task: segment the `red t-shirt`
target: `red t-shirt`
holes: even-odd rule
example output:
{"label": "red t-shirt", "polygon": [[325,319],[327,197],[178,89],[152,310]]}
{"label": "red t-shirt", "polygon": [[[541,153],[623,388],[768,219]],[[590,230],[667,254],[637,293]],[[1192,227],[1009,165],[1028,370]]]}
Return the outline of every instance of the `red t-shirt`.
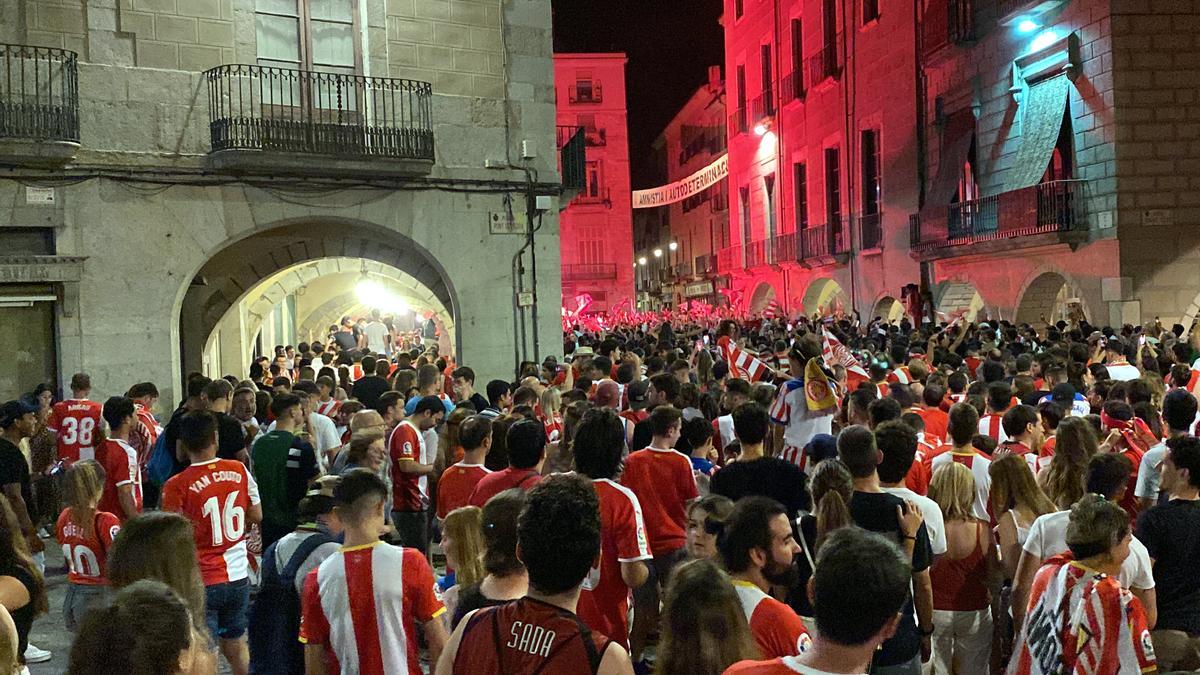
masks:
{"label": "red t-shirt", "polygon": [[248,577],[249,566],[246,547],[246,510],[260,502],[257,486],[245,465],[238,461],[215,458],[206,462],[193,464],[167,481],[162,490],[162,510],[180,512],[192,522],[202,578],[206,587],[239,580]]}
{"label": "red t-shirt", "polygon": [[101,425],[102,405],[98,402],[82,399],[71,399],[54,404],[46,428],[55,433],[59,459],[64,461],[68,466],[81,459],[94,459],[96,434]]}
{"label": "red t-shirt", "polygon": [[471,506],[483,507],[490,498],[505,490],[518,487],[526,491],[530,489],[541,480],[541,476],[535,469],[527,468],[520,469],[509,467],[501,471],[489,473],[478,481],[468,497],[467,504]]}
{"label": "red t-shirt", "polygon": [[427,506],[428,502],[421,485],[422,475],[401,471],[401,465],[405,462],[420,462],[423,452],[423,437],[417,428],[406,420],[397,425],[390,434],[388,446],[392,464],[393,497],[392,508],[397,511],[410,512],[423,511]]}
{"label": "red t-shirt", "polygon": [[595,479],[593,483],[600,502],[601,534],[601,552],[598,566],[593,567],[583,583],[577,610],[578,615],[589,627],[606,635],[612,635],[617,642],[626,645],[629,589],[621,576],[621,563],[651,559],[641,508],[638,499],[630,489],[608,479]]}
{"label": "red t-shirt", "polygon": [[811,644],[811,639],[802,621],[789,606],[773,598],[750,582],[735,580],[734,585],[753,636],[761,654],[767,658],[772,658],[795,655],[806,651]]}
{"label": "red t-shirt", "polygon": [[627,459],[621,482],[632,490],[641,504],[649,537],[651,550],[656,555],[673,552],[685,544],[686,504],[699,496],[690,459],[684,455],[672,449],[660,449],[651,447],[630,454]]}
{"label": "red t-shirt", "polygon": [[139,404],[135,404],[135,412],[137,419],[129,440],[130,445],[134,447],[138,454],[139,466],[144,467],[149,458],[152,449],[162,429],[149,409]]}
{"label": "red t-shirt", "polygon": [[910,490],[918,494],[923,496],[927,494],[931,478],[931,468],[919,458],[915,458],[905,479],[905,486]]}
{"label": "red t-shirt", "polygon": [[83,528],[71,521],[71,509],[63,509],[57,521],[56,530],[56,537],[62,548],[69,570],[68,578],[71,583],[86,585],[107,585],[106,568],[107,554],[120,527],[120,522],[114,514],[98,510],[94,515],[92,531],[86,534]]}
{"label": "red t-shirt", "polygon": [[115,514],[124,522],[128,517],[121,505],[119,497],[119,489],[127,485],[131,485],[136,508],[139,513],[142,508],[142,487],[138,453],[130,444],[118,439],[108,439],[98,450],[96,460],[105,470],[105,482],[98,510]]}
{"label": "red t-shirt", "polygon": [[525,597],[514,602],[480,610],[467,619],[453,663],[452,674],[459,675],[543,673],[547,675],[593,675],[611,641],[598,631],[589,629],[576,615],[566,610],[533,598]]}
{"label": "red t-shirt", "polygon": [[923,419],[925,426],[925,435],[927,440],[935,440],[935,445],[945,441],[947,437],[948,427],[948,414],[937,408],[919,408],[914,411]]}
{"label": "red t-shirt", "polygon": [[327,672],[336,675],[342,672],[358,675],[421,675],[416,625],[427,623],[445,612],[445,608],[435,595],[432,570],[420,551],[376,542],[361,546],[343,547],[306,576],[302,600],[302,612],[299,642],[325,646]]}
{"label": "red t-shirt", "polygon": [[445,470],[437,483],[437,505],[436,514],[438,519],[443,519],[452,511],[460,507],[466,506],[471,493],[480,480],[492,472],[482,465],[476,464],[467,464],[460,462]]}

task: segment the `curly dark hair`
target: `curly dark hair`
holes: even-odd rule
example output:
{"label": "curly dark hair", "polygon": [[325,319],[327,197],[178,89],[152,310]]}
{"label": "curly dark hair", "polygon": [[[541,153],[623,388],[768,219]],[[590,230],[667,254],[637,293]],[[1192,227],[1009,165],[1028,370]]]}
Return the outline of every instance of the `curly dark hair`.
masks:
{"label": "curly dark hair", "polygon": [[544,479],[528,493],[528,501],[518,520],[518,540],[522,559],[528,572],[530,587],[540,593],[550,595],[566,592],[582,583],[600,550],[600,530],[599,501],[594,488],[589,481],[578,475],[556,474]]}

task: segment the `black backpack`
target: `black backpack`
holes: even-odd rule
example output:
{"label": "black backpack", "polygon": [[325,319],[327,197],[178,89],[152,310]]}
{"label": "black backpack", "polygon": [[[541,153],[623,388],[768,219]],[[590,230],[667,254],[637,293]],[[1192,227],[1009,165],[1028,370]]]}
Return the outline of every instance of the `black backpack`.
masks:
{"label": "black backpack", "polygon": [[248,634],[250,654],[250,674],[288,674],[303,675],[305,670],[303,648],[298,639],[301,614],[301,599],[295,590],[294,580],[300,566],[318,546],[336,541],[331,537],[318,531],[301,542],[281,572],[277,570],[275,562],[277,542],[268,547],[263,556],[260,587],[250,608]]}

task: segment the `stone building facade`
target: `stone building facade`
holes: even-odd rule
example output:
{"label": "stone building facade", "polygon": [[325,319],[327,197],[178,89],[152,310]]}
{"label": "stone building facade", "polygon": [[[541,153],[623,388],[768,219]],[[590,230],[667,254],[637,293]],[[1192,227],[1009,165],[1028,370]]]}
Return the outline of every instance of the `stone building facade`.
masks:
{"label": "stone building facade", "polygon": [[0,0],[0,38],[10,79],[0,78],[0,101],[16,112],[0,128],[0,282],[0,324],[33,322],[16,336],[27,365],[2,375],[3,395],[10,397],[53,375],[63,384],[74,371],[90,371],[98,397],[119,393],[136,381],[154,380],[168,402],[177,401],[183,373],[195,370],[244,376],[260,326],[273,307],[290,301],[298,322],[320,337],[322,322],[362,303],[345,292],[357,280],[371,279],[436,317],[460,363],[472,364],[482,378],[511,376],[516,361],[558,352],[561,335],[557,311],[537,313],[537,305],[559,307],[558,176],[549,0]]}

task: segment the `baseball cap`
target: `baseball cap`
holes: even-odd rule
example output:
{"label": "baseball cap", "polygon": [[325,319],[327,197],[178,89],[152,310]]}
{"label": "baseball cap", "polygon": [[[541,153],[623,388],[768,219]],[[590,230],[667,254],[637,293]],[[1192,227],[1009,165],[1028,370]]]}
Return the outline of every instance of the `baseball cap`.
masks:
{"label": "baseball cap", "polygon": [[620,389],[618,384],[614,381],[610,379],[604,379],[598,383],[594,397],[593,402],[597,407],[606,407],[615,408],[619,407]]}
{"label": "baseball cap", "polygon": [[35,413],[39,410],[36,405],[19,400],[11,400],[5,403],[0,408],[0,428],[8,428],[20,418],[26,414]]}
{"label": "baseball cap", "polygon": [[648,396],[649,380],[640,380],[632,383],[627,386],[627,391],[629,400],[630,408],[634,410],[640,410],[645,408],[648,403]]}
{"label": "baseball cap", "polygon": [[577,347],[572,356],[575,357],[592,357],[594,353],[593,349],[589,346],[581,346]]}

